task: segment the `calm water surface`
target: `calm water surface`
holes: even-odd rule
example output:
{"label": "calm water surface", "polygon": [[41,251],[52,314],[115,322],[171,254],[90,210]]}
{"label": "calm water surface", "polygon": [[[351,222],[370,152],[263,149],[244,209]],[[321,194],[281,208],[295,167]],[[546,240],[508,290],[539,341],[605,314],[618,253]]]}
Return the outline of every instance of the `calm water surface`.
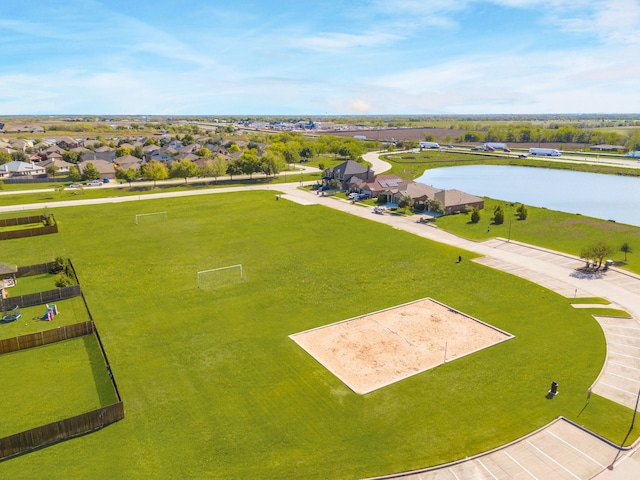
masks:
{"label": "calm water surface", "polygon": [[633,225],[640,226],[640,177],[629,177],[529,167],[507,166],[474,165],[440,168],[428,170],[415,181],[443,189],[457,189],[471,194],[514,202],[521,202],[528,205],[584,215]]}

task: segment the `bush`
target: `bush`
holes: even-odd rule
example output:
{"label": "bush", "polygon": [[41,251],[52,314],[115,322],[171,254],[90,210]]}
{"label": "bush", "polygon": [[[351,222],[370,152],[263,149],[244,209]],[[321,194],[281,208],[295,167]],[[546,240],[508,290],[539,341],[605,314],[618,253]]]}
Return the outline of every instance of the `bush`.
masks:
{"label": "bush", "polygon": [[70,286],[75,284],[75,281],[70,277],[65,272],[58,275],[55,280],[55,286],[59,288],[64,288],[62,287]]}
{"label": "bush", "polygon": [[66,273],[67,268],[70,267],[66,258],[60,256],[55,258],[53,264],[50,268],[50,273],[55,274],[65,271]]}
{"label": "bush", "polygon": [[473,223],[477,223],[480,221],[481,215],[480,217],[480,212],[478,208],[474,208],[471,214],[471,222]]}
{"label": "bush", "polygon": [[504,211],[501,206],[497,206],[494,210],[494,215],[493,220],[494,224],[499,225],[503,224],[504,222]]}
{"label": "bush", "polygon": [[520,220],[526,220],[528,216],[528,210],[526,206],[523,204],[521,204],[517,207],[516,212],[517,218]]}

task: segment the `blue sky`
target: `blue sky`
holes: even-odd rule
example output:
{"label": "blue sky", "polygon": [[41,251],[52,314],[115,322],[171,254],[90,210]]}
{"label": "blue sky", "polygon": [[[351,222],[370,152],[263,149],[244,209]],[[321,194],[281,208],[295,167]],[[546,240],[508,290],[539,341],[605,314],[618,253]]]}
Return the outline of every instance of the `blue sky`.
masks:
{"label": "blue sky", "polygon": [[3,0],[0,12],[0,115],[45,114],[297,115],[380,114],[640,113],[640,0],[395,0],[305,1],[132,0]]}

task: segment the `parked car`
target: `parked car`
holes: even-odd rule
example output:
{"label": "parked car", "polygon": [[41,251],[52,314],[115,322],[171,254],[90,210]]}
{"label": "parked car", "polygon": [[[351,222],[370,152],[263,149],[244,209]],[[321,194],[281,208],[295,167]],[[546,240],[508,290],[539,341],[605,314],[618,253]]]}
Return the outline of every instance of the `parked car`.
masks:
{"label": "parked car", "polygon": [[103,184],[103,182],[98,180],[93,180],[91,181],[86,183],[86,186],[102,186]]}
{"label": "parked car", "polygon": [[359,193],[353,192],[348,195],[348,199],[353,200],[354,200],[358,199]]}
{"label": "parked car", "polygon": [[71,189],[75,189],[82,188],[83,186],[82,184],[74,183],[69,185],[65,188]]}

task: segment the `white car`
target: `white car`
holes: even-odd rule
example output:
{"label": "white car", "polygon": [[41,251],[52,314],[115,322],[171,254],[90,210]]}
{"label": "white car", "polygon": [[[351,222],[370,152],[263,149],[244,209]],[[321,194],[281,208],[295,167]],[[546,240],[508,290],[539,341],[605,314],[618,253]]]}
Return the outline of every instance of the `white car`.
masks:
{"label": "white car", "polygon": [[103,184],[103,182],[98,180],[93,180],[91,181],[86,183],[86,186],[102,186]]}

